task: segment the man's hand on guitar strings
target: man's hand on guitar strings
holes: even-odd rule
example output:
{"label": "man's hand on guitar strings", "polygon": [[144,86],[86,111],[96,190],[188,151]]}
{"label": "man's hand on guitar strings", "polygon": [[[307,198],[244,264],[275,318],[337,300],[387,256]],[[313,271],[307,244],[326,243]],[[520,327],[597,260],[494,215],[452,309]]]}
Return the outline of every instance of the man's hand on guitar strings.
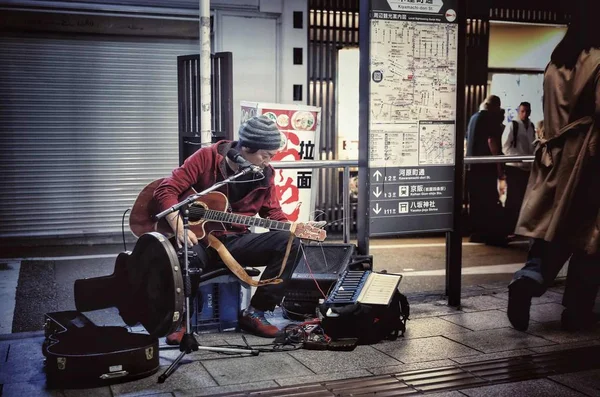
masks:
{"label": "man's hand on guitar strings", "polygon": [[[174,231],[177,237],[176,240],[178,248],[183,248],[184,244],[184,233],[183,222],[178,212],[171,216],[167,216],[167,220],[171,227]],[[188,229],[188,236],[187,234],[188,242],[188,248],[198,244],[198,239],[194,232]]]}
{"label": "man's hand on guitar strings", "polygon": [[305,223],[309,225],[310,225],[316,228],[322,228],[328,223],[325,221],[309,221]]}

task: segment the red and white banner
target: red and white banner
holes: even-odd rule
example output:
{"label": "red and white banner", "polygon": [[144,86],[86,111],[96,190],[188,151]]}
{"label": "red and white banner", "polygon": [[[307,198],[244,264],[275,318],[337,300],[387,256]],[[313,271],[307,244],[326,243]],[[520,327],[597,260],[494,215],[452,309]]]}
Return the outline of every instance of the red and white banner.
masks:
{"label": "red and white banner", "polygon": [[[241,123],[256,115],[264,115],[276,122],[279,129],[286,137],[286,143],[279,153],[274,157],[272,161],[290,161],[297,162],[307,160],[319,160],[319,146],[321,111],[319,107],[296,105],[276,104],[253,102],[241,102],[242,114]],[[318,170],[306,169],[275,169],[275,182],[277,186],[277,194],[283,210],[291,221],[305,221],[314,220],[314,212],[316,196]]]}

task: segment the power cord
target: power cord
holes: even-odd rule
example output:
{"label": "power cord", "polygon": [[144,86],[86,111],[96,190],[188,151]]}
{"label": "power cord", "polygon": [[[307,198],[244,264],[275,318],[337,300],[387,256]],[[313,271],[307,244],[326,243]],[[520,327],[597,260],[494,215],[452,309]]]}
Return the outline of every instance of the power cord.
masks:
{"label": "power cord", "polygon": [[125,232],[124,228],[125,220],[126,213],[130,211],[130,208],[129,208],[125,210],[122,217],[122,238],[124,249],[124,251],[127,251],[126,243],[125,238]]}

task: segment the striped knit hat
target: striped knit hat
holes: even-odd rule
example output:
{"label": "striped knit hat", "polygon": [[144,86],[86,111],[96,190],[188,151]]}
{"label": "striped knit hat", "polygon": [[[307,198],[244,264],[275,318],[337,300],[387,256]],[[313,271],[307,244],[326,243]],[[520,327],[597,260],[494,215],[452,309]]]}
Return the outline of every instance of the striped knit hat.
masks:
{"label": "striped knit hat", "polygon": [[283,136],[277,127],[274,121],[263,115],[259,116],[254,116],[242,124],[239,130],[239,145],[254,149],[275,150],[280,149],[282,145]]}

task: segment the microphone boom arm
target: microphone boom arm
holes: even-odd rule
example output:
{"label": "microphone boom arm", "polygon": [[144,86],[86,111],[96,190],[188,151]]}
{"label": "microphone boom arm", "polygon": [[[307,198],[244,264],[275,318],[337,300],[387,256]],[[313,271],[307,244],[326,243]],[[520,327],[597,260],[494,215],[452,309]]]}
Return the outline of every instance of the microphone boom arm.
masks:
{"label": "microphone boom arm", "polygon": [[232,181],[248,173],[253,172],[252,168],[244,168],[246,169],[241,169],[235,174],[227,178],[220,182],[215,183],[214,185],[200,192],[187,197],[187,198],[182,201],[163,211],[155,215],[155,219],[158,220],[173,212],[178,211],[182,207],[196,200],[200,197],[207,194]]}

